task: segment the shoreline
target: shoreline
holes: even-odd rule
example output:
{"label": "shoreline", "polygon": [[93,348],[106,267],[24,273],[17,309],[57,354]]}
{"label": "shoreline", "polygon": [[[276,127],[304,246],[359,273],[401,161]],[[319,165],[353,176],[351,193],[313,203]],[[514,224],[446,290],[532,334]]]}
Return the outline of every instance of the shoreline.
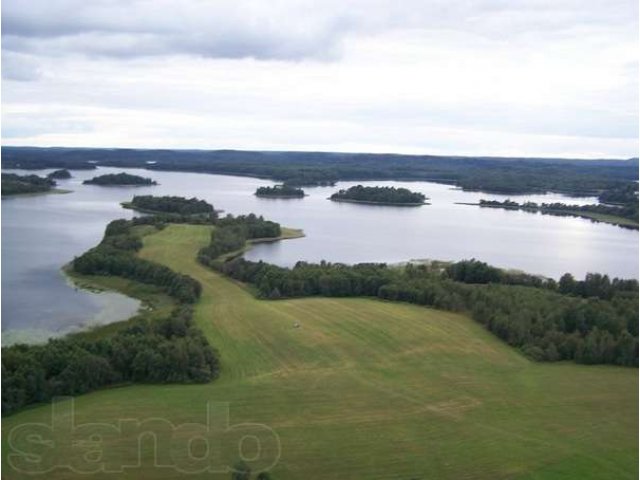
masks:
{"label": "shoreline", "polygon": [[63,189],[54,188],[46,191],[32,192],[5,194],[1,195],[1,198],[26,197],[32,196],[36,196],[48,194],[66,194],[73,193],[73,190]]}
{"label": "shoreline", "polygon": [[274,243],[280,241],[297,239],[306,237],[306,235],[302,229],[297,229],[285,227],[281,227],[281,235],[278,237],[266,237],[247,240],[244,247],[238,250],[224,254],[215,259],[224,262],[234,259],[249,251],[252,247],[254,245],[262,243]]}
{"label": "shoreline", "polygon": [[120,206],[123,208],[143,213],[154,215],[192,215],[195,217],[201,215],[208,215],[211,213],[215,213],[217,214],[224,213],[224,210],[216,209],[212,212],[206,213],[184,214],[180,214],[175,212],[165,212],[157,210],[141,208],[133,205],[132,202],[127,201],[123,202],[120,202]]}
{"label": "shoreline", "polygon": [[255,193],[253,195],[259,198],[274,199],[302,199],[307,196],[308,196],[308,194],[300,195],[302,196],[296,195],[262,195]]}
{"label": "shoreline", "polygon": [[484,205],[479,203],[459,202],[453,202],[457,205],[477,206],[483,208],[491,208],[516,211],[522,211],[528,213],[539,213],[543,215],[565,216],[576,217],[590,220],[596,223],[603,223],[627,229],[638,230],[640,225],[632,220],[607,214],[595,212],[584,212],[577,210],[562,210],[531,208],[524,208],[520,206]]}
{"label": "shoreline", "polygon": [[360,200],[344,199],[340,199],[329,197],[326,199],[328,200],[341,203],[349,203],[369,205],[388,206],[414,207],[419,207],[425,205],[431,205],[431,203],[425,201],[420,203],[415,202],[411,203],[402,203],[382,202],[368,201]]}

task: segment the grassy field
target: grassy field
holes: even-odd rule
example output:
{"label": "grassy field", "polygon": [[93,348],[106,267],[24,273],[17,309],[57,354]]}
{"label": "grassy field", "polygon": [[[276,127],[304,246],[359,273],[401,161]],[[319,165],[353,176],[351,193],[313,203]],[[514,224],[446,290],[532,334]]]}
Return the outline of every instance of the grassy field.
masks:
{"label": "grassy field", "polygon": [[[202,226],[174,225],[144,238],[142,256],[193,276],[203,284],[203,296],[196,308],[196,321],[221,354],[222,375],[215,383],[203,385],[134,386],[110,389],[77,397],[75,423],[112,422],[122,418],[166,418],[176,424],[204,422],[206,402],[228,402],[232,425],[247,422],[266,424],[280,436],[280,459],[272,471],[274,479],[530,479],[632,479],[638,476],[638,370],[603,366],[589,367],[570,364],[533,364],[465,316],[415,306],[368,299],[333,299],[319,298],[273,301],[256,300],[244,288],[197,264],[195,252],[209,241],[209,228]],[[152,442],[143,443],[143,465],[116,475],[96,475],[92,478],[229,478],[229,473],[181,475],[170,469],[152,467]],[[4,419],[3,438],[12,427],[28,422],[48,422],[52,407],[43,405]],[[110,452],[131,452],[127,436],[106,441]],[[22,478],[9,469],[5,439],[3,453],[3,478]],[[69,470],[54,470],[45,478],[74,478]],[[238,456],[235,449],[223,452],[230,463]],[[189,425],[181,433],[188,435]]]}

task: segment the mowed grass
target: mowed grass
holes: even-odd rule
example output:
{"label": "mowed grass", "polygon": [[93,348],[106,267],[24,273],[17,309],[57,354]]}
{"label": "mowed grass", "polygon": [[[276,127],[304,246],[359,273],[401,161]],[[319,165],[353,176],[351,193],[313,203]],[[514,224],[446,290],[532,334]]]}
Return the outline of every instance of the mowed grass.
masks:
{"label": "mowed grass", "polygon": [[[196,308],[196,321],[221,354],[222,374],[219,380],[207,385],[132,386],[101,391],[76,398],[76,423],[113,422],[121,418],[167,418],[175,424],[204,422],[206,402],[228,402],[232,424],[251,422],[269,425],[281,440],[281,457],[271,473],[275,479],[630,479],[638,476],[638,370],[627,368],[532,363],[465,316],[415,306],[368,299],[317,298],[273,301],[256,300],[245,288],[196,263],[196,251],[208,242],[210,230],[205,226],[172,225],[162,231],[145,237],[141,255],[197,278],[204,286],[202,298]],[[152,445],[145,443],[142,467],[127,470],[111,478],[181,478],[174,470],[152,467]],[[4,420],[3,435],[20,423],[49,421],[50,406],[32,408]],[[124,437],[107,443],[107,448],[130,452],[131,446]],[[70,470],[57,470],[47,474],[47,478],[73,478]],[[20,478],[9,470],[5,447],[3,478]],[[228,473],[216,476],[208,473],[184,478],[230,478]],[[235,449],[226,453],[232,463]]]}

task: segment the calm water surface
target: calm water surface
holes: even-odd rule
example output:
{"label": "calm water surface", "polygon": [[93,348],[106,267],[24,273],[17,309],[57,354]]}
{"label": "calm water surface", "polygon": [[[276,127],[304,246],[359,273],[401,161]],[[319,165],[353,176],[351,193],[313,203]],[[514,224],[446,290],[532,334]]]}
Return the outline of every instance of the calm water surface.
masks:
{"label": "calm water surface", "polygon": [[[127,169],[130,173],[151,177],[161,184],[155,187],[105,187],[82,185],[83,180],[99,174],[117,172],[121,169],[101,168],[96,171],[74,171],[72,179],[59,181],[59,188],[70,189],[72,193],[2,199],[2,325],[3,344],[26,335],[42,338],[80,328],[92,323],[103,323],[127,318],[137,310],[139,303],[116,293],[94,293],[77,290],[70,285],[60,271],[62,266],[98,242],[109,220],[131,217],[134,213],[120,207],[119,202],[130,200],[134,194],[196,196],[229,213],[240,214],[252,212],[305,231],[306,238],[256,246],[246,257],[289,266],[300,260],[314,261],[325,260],[349,263],[373,261],[396,262],[423,258],[455,260],[474,257],[500,267],[513,268],[557,278],[566,271],[581,277],[587,272],[602,272],[613,276],[638,278],[638,232],[576,218],[552,216],[460,205],[454,202],[477,202],[480,198],[530,200],[538,202],[595,203],[595,198],[569,198],[557,194],[517,196],[506,196],[454,190],[449,186],[425,182],[341,182],[334,187],[307,188],[307,198],[286,200],[257,198],[253,194],[256,188],[273,182],[253,178]],[[414,208],[360,205],[327,201],[331,193],[356,183],[401,186],[425,193],[433,205]],[[46,174],[52,170],[29,173]]]}

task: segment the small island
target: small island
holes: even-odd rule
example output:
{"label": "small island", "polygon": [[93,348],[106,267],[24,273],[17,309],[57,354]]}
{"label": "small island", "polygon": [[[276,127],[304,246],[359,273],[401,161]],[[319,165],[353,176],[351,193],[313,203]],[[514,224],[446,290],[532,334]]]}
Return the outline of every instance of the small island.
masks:
{"label": "small island", "polygon": [[272,198],[302,198],[305,196],[305,192],[300,188],[285,184],[277,185],[271,187],[260,187],[256,190],[255,195],[259,197]]}
{"label": "small island", "polygon": [[54,180],[36,175],[24,175],[24,176],[8,173],[2,173],[1,178],[1,192],[2,196],[41,193],[45,193],[53,191],[56,184]]}
{"label": "small island", "polygon": [[72,176],[70,172],[66,169],[59,169],[61,170],[56,170],[52,172],[47,175],[47,178],[52,179],[68,179],[72,178]]}
{"label": "small island", "polygon": [[205,201],[194,198],[187,199],[187,198],[175,196],[160,196],[144,195],[142,196],[134,196],[130,202],[123,202],[121,205],[125,208],[131,209],[145,213],[150,213],[188,215],[211,215],[215,214],[214,207]]}
{"label": "small island", "polygon": [[333,194],[329,199],[333,201],[359,203],[377,205],[404,206],[421,206],[426,204],[427,198],[421,193],[417,192],[413,192],[405,188],[387,187],[365,187],[361,185],[357,185],[345,190],[341,190]]}
{"label": "small island", "polygon": [[83,184],[106,186],[150,186],[157,185],[157,182],[149,178],[123,173],[116,174],[107,174],[95,177],[89,180],[85,180]]}

